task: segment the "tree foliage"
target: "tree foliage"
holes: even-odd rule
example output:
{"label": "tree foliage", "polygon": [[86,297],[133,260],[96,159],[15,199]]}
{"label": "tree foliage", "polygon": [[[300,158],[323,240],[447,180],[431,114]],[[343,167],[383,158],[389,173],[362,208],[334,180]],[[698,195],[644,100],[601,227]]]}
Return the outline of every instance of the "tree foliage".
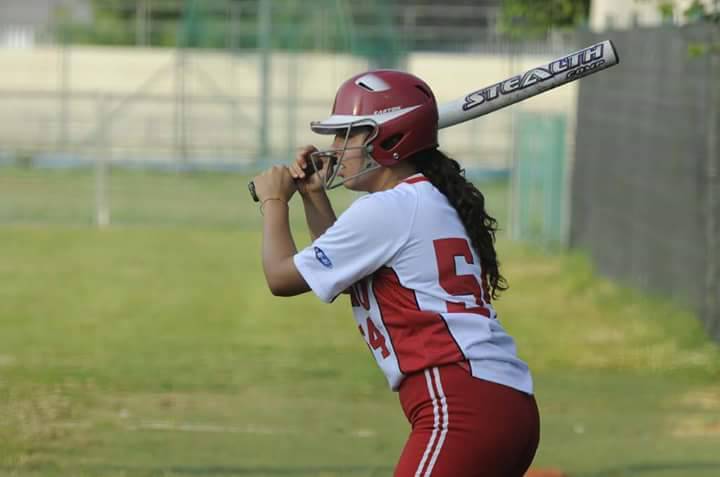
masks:
{"label": "tree foliage", "polygon": [[501,27],[503,31],[511,37],[518,39],[543,37],[550,31],[554,29],[567,29],[586,24],[589,13],[590,0],[504,0],[502,8]]}

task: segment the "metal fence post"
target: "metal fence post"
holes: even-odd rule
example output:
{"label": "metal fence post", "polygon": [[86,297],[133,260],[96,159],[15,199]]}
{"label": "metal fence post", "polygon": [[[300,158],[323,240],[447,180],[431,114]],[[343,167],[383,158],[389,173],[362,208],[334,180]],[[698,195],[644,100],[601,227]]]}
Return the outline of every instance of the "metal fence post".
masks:
{"label": "metal fence post", "polygon": [[[111,154],[112,149],[107,139],[109,135],[109,125],[108,128],[103,128],[96,136],[96,147],[94,164],[95,166],[95,222],[98,227],[104,227],[109,225],[111,220],[107,186],[108,178],[108,166],[106,154]],[[96,101],[96,111],[97,119],[96,123],[101,124],[107,114],[107,99],[102,94],[98,94]]]}
{"label": "metal fence post", "polygon": [[267,160],[269,157],[269,138],[268,134],[269,126],[269,114],[271,89],[270,62],[271,37],[272,5],[270,0],[260,0],[259,4],[258,21],[258,47],[260,54],[260,94],[259,109],[260,121],[258,126],[259,154],[260,158]]}
{"label": "metal fence post", "polygon": [[148,35],[147,20],[148,16],[147,0],[137,0],[135,7],[135,42],[136,46],[148,46]]}
{"label": "metal fence post", "polygon": [[[188,32],[186,26],[180,26],[178,29],[178,38],[175,53],[174,84],[174,150],[175,155],[181,162],[186,163],[188,156],[186,130],[186,78],[187,56],[187,48],[189,44]],[[184,20],[189,13],[187,12],[186,3],[182,2],[180,5],[180,16]]]}
{"label": "metal fence post", "polygon": [[68,140],[68,128],[70,117],[69,109],[70,95],[70,78],[71,68],[70,47],[64,33],[60,43],[59,75],[60,83],[59,126],[59,132],[57,145],[59,150],[63,151],[67,150]]}
{"label": "metal fence post", "polygon": [[719,272],[720,264],[720,223],[720,149],[718,145],[720,130],[720,51],[716,51],[720,45],[720,32],[712,27],[709,32],[709,72],[708,83],[710,104],[708,111],[706,139],[707,154],[705,170],[706,176],[706,210],[705,214],[706,230],[706,254],[705,295],[704,311],[707,331],[720,341],[720,276]]}
{"label": "metal fence post", "polygon": [[175,153],[184,163],[187,158],[186,127],[185,115],[186,99],[186,52],[184,46],[179,45],[176,49],[176,57],[174,73],[175,75],[175,91],[174,97],[175,101],[174,116],[174,133]]}

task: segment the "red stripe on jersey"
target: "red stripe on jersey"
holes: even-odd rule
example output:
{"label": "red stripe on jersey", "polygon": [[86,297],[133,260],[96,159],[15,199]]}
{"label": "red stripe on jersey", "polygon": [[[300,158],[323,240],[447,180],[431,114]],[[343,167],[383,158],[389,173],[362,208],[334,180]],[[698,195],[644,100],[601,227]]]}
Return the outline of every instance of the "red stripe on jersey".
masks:
{"label": "red stripe on jersey", "polygon": [[400,371],[406,375],[429,367],[458,362],[466,359],[450,331],[442,315],[438,313],[420,310],[413,290],[403,287],[393,268],[382,267],[373,276],[372,287],[379,308],[380,314],[396,354]]}
{"label": "red stripe on jersey", "polygon": [[412,177],[401,182],[409,184],[414,184],[420,182],[429,182],[429,178],[422,176],[418,176],[420,177]]}

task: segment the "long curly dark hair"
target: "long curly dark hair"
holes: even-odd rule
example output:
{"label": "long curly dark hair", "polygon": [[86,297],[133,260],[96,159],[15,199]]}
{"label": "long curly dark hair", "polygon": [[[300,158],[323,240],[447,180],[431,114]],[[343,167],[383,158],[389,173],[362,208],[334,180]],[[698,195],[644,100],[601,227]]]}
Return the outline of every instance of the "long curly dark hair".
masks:
{"label": "long curly dark hair", "polygon": [[457,161],[435,148],[419,152],[408,159],[433,185],[445,195],[450,203],[456,210],[462,222],[476,252],[480,258],[482,273],[485,282],[489,287],[490,295],[493,299],[497,299],[500,293],[508,288],[507,282],[500,272],[495,246],[495,233],[498,229],[497,220],[488,214],[485,208],[485,199],[482,193],[470,182],[465,177],[462,169]]}

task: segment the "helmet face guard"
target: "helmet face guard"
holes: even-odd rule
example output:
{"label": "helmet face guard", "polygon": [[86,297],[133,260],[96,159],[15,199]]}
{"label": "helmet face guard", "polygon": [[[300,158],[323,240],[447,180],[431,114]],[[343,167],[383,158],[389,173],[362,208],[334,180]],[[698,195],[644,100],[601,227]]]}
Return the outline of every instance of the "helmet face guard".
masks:
{"label": "helmet face guard", "polygon": [[[371,154],[373,147],[370,143],[374,140],[378,132],[377,124],[370,120],[361,120],[353,123],[338,126],[337,133],[344,132],[345,136],[343,144],[341,148],[331,148],[317,151],[310,154],[310,159],[313,167],[316,173],[320,170],[326,167],[324,182],[324,186],[326,190],[330,190],[342,186],[345,182],[373,171],[381,167],[374,159]],[[346,151],[357,150],[362,151],[363,159],[363,164],[358,173],[348,177],[339,177],[338,174],[343,167]],[[349,140],[352,134],[353,128],[360,128],[363,127],[372,127],[372,130],[361,146],[348,146]]]}

